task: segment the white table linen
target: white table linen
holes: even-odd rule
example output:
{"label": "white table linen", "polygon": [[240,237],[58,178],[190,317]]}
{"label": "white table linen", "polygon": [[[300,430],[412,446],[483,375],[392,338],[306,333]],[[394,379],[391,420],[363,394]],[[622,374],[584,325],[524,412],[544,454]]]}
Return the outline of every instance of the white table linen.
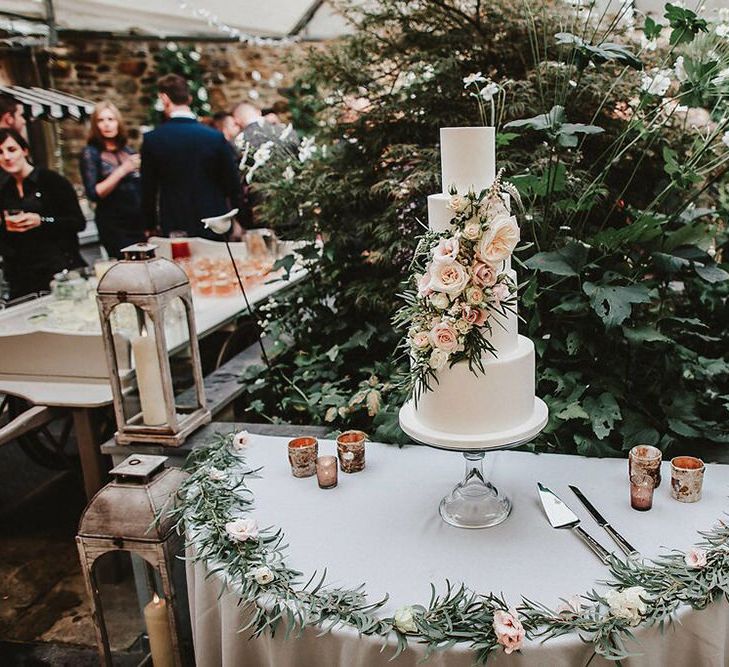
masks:
{"label": "white table linen", "polygon": [[[503,594],[509,605],[518,605],[522,595],[553,607],[563,598],[590,590],[609,575],[607,568],[569,531],[550,528],[536,494],[537,480],[554,490],[583,520],[583,527],[611,551],[619,550],[583,509],[566,485],[575,483],[621,534],[647,557],[656,556],[663,547],[685,550],[698,541],[697,531],[710,529],[728,508],[729,466],[707,464],[702,502],[682,505],[669,497],[670,471],[666,462],[651,512],[636,512],[629,507],[627,461],[505,451],[486,455],[485,475],[512,498],[514,509],[506,523],[486,530],[463,530],[446,525],[438,515],[438,502],[463,475],[464,461],[460,454],[416,446],[402,448],[368,442],[365,471],[350,476],[340,471],[338,487],[320,491],[314,478],[296,479],[290,475],[285,439],[252,435],[246,458],[249,466],[263,466],[262,478],[248,480],[256,500],[253,515],[261,526],[275,525],[283,529],[288,544],[287,563],[307,576],[326,567],[328,583],[351,588],[365,582],[370,601],[391,596],[380,614],[391,615],[400,605],[429,603],[431,581],[441,593],[447,579],[483,593]],[[392,645],[382,650],[380,638],[359,638],[352,629],[340,628],[320,638],[316,629],[306,628],[301,638],[285,640],[282,633],[249,641],[250,632],[238,633],[248,615],[234,594],[221,593],[221,579],[208,573],[204,565],[188,563],[188,585],[197,667],[232,666],[340,666],[415,665],[425,650],[412,641],[407,652],[391,663]],[[656,628],[638,628],[639,643],[630,646],[641,655],[624,662],[632,666],[698,665],[718,667],[729,663],[729,606],[721,600],[702,611],[682,610],[679,623],[662,633]],[[521,654],[493,653],[489,665],[585,665],[593,650],[572,634],[543,643],[526,642]],[[463,667],[473,664],[473,653],[464,645],[433,656],[427,665]],[[335,442],[320,440],[319,455],[336,452]],[[590,665],[614,664],[596,658]]]}

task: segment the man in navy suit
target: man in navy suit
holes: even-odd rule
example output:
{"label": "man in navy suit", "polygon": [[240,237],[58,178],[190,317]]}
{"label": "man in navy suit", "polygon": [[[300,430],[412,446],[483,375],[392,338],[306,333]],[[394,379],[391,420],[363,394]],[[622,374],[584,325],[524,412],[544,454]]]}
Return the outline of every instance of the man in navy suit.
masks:
{"label": "man in navy suit", "polygon": [[158,91],[167,121],[145,135],[141,152],[142,206],[146,229],[153,230],[160,228],[164,236],[179,230],[190,236],[199,236],[220,240],[219,236],[204,228],[200,218],[216,216],[228,211],[236,200],[239,187],[239,177],[233,154],[223,134],[217,130],[199,123],[190,108],[191,95],[185,78],[171,73],[158,80]]}

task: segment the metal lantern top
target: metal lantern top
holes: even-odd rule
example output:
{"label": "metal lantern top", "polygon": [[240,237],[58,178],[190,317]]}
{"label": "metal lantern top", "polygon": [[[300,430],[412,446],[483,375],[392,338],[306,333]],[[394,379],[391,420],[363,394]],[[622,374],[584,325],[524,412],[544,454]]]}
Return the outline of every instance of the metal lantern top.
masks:
{"label": "metal lantern top", "polygon": [[111,471],[115,479],[95,495],[82,515],[78,533],[81,538],[97,538],[113,540],[121,539],[142,542],[163,542],[172,529],[172,521],[166,513],[157,521],[160,511],[171,502],[177,489],[188,474],[177,468],[162,469],[167,456],[133,455]]}
{"label": "metal lantern top", "polygon": [[114,296],[126,301],[130,297],[142,297],[162,294],[171,291],[188,283],[188,279],[183,269],[168,259],[156,257],[155,253],[156,245],[141,243],[123,249],[123,259],[109,268],[99,282],[97,292],[99,296]]}

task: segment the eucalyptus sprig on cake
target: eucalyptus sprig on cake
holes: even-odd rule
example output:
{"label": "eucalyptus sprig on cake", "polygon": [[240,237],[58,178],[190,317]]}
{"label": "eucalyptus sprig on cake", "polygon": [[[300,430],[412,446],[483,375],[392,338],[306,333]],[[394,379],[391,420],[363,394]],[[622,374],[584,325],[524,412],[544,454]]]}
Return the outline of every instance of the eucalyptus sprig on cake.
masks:
{"label": "eucalyptus sprig on cake", "polygon": [[517,191],[504,180],[500,171],[492,185],[477,194],[471,190],[464,194],[451,187],[448,206],[454,215],[448,229],[443,231],[427,231],[420,239],[411,264],[411,277],[403,297],[405,304],[396,314],[395,324],[409,332],[402,346],[411,360],[410,373],[407,379],[408,396],[417,399],[423,391],[431,390],[433,381],[437,381],[436,371],[466,359],[473,373],[484,373],[483,353],[498,354],[489,337],[494,327],[502,327],[507,314],[515,311],[517,286],[509,273],[511,256],[521,236],[516,218],[511,213],[511,198],[520,203]]}

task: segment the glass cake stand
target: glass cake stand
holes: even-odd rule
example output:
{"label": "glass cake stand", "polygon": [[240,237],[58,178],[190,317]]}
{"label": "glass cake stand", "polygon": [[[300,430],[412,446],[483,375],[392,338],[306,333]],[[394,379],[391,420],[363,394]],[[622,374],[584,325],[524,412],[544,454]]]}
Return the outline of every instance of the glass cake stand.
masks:
{"label": "glass cake stand", "polygon": [[[483,461],[487,453],[514,448],[531,441],[546,425],[548,417],[548,408],[541,399],[535,397],[535,410],[531,417],[523,424],[508,432],[503,432],[492,437],[488,435],[460,438],[430,430],[419,423],[412,402],[406,403],[400,410],[400,426],[414,441],[432,448],[461,453],[465,460],[465,477],[440,501],[439,512],[445,522],[458,528],[479,529],[495,526],[506,520],[512,509],[512,501],[484,476]],[[500,436],[503,441],[495,440]],[[467,444],[466,439],[472,440]]]}

